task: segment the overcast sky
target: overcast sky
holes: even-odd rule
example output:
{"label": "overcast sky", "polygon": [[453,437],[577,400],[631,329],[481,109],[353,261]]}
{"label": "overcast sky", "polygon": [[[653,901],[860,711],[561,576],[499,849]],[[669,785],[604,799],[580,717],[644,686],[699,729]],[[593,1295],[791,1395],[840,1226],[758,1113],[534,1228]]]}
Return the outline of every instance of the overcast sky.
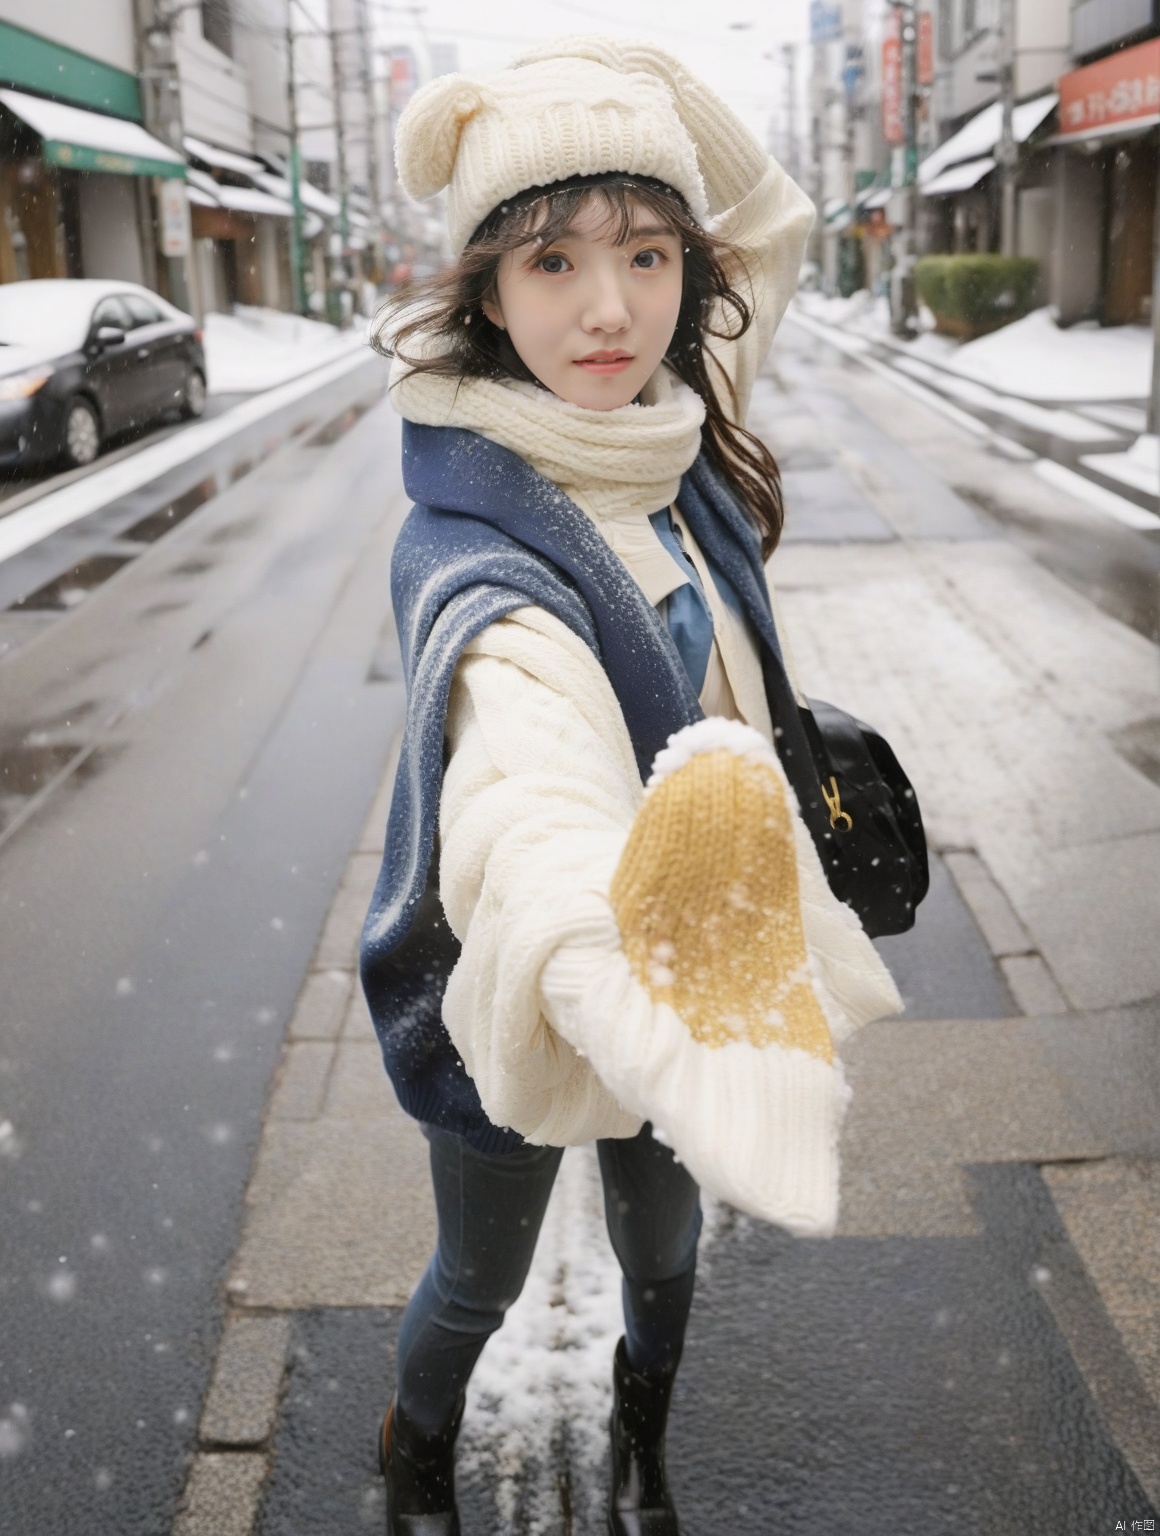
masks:
{"label": "overcast sky", "polygon": [[781,46],[788,42],[802,43],[807,35],[807,0],[619,0],[486,0],[424,0],[417,18],[407,14],[417,7],[372,0],[381,43],[418,41],[417,26],[434,41],[456,41],[459,51],[459,68],[463,73],[485,75],[505,66],[521,49],[536,41],[585,31],[647,40],[677,55],[728,100],[764,143],[771,116],[783,117],[786,86]]}

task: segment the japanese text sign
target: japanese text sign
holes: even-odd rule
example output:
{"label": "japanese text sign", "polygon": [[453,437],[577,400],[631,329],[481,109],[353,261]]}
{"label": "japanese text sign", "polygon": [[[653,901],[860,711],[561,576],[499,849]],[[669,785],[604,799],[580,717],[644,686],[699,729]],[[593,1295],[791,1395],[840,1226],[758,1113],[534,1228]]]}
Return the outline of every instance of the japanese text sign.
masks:
{"label": "japanese text sign", "polygon": [[1060,99],[1059,118],[1061,137],[1082,138],[1085,134],[1156,117],[1160,112],[1160,37],[1117,53],[1064,75],[1059,82]]}

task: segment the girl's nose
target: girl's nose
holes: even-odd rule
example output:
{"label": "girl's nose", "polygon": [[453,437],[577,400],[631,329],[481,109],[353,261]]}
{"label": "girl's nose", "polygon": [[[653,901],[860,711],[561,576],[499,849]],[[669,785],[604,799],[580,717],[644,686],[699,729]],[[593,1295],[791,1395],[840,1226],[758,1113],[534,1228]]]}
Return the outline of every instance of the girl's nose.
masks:
{"label": "girl's nose", "polygon": [[586,332],[618,333],[626,330],[632,321],[625,297],[614,275],[594,276],[588,292],[581,323]]}

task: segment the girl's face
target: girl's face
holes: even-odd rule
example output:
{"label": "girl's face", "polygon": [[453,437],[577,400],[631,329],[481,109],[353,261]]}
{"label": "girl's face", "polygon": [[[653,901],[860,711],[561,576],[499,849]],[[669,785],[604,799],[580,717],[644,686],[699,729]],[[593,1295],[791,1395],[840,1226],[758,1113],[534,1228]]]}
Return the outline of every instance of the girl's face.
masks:
{"label": "girl's face", "polygon": [[627,241],[616,243],[608,213],[593,200],[584,206],[568,231],[548,245],[533,240],[503,256],[497,272],[496,299],[483,301],[484,312],[493,323],[507,330],[515,350],[533,375],[559,398],[578,406],[605,412],[630,403],[663,360],[677,325],[682,293],[683,265],[680,240],[639,208]]}

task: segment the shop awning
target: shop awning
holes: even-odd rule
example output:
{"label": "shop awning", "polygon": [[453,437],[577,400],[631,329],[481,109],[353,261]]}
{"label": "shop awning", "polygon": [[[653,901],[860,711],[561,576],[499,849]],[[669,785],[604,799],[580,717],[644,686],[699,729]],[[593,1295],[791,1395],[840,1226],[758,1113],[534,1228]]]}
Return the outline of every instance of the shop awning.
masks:
{"label": "shop awning", "polygon": [[1122,137],[1142,133],[1160,122],[1160,38],[1154,38],[1064,74],[1059,81],[1060,97],[1059,132],[1052,143],[1081,143],[1115,136]]}
{"label": "shop awning", "polygon": [[[918,182],[923,191],[928,191],[928,184],[948,168],[966,162],[975,162],[991,154],[998,144],[1002,133],[1002,103],[994,102],[980,112],[921,162],[918,168]],[[1060,100],[1056,92],[1052,91],[1014,108],[1012,126],[1016,144],[1025,142],[1044,121]]]}
{"label": "shop awning", "polygon": [[964,191],[978,184],[996,165],[994,158],[988,156],[961,164],[955,165],[921,187],[922,194],[927,197],[955,193]]}
{"label": "shop awning", "polygon": [[255,188],[244,188],[215,183],[214,194],[222,207],[239,212],[283,218],[293,218],[292,203]]}
{"label": "shop awning", "polygon": [[192,136],[186,136],[183,141],[186,151],[190,156],[216,168],[251,177],[256,173],[265,172],[266,168],[262,162],[252,157],[216,146]]}
{"label": "shop awning", "polygon": [[46,163],[80,171],[93,171],[113,174],[184,178],[186,165],[181,155],[135,123],[8,89],[0,89],[0,102],[43,139],[43,155]]}
{"label": "shop awning", "polygon": [[[341,210],[339,201],[322,192],[304,179],[299,180],[299,197],[303,208],[327,218],[336,218]],[[292,189],[288,179],[270,172],[254,173],[252,178],[256,185],[273,196],[292,202]]]}
{"label": "shop awning", "polygon": [[881,188],[879,189],[870,189],[860,195],[857,200],[857,205],[860,211],[871,211],[884,208],[890,201],[894,193],[892,188]]}

